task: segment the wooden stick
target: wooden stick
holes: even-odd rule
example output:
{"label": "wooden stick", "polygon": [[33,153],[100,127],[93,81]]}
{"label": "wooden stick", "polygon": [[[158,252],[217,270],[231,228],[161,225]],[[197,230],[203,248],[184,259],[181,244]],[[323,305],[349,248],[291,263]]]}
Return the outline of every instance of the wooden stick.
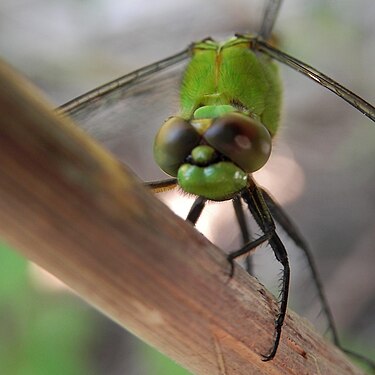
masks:
{"label": "wooden stick", "polygon": [[3,63],[0,67],[0,235],[27,257],[58,277],[76,291],[80,296],[127,329],[196,374],[247,374],[309,374],[332,375],[361,374],[344,355],[317,334],[306,321],[291,313],[286,318],[279,350],[274,360],[262,363],[261,356],[272,346],[273,324],[277,308],[274,297],[261,285],[240,268],[236,266],[234,277],[229,279],[230,267],[223,252],[215,247],[192,227],[176,216],[139,183],[122,165],[69,121],[57,117],[30,86]]}

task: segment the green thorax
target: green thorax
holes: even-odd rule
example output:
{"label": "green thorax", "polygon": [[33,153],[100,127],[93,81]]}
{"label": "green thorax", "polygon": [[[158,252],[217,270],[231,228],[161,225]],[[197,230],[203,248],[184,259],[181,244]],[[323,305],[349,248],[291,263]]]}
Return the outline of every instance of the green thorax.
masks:
{"label": "green thorax", "polygon": [[277,130],[279,121],[281,101],[281,88],[277,66],[266,56],[253,52],[250,48],[250,41],[245,37],[234,37],[223,43],[207,40],[195,44],[193,48],[193,56],[185,72],[182,83],[180,96],[182,117],[189,119],[194,118],[194,112],[202,106],[230,105],[263,123],[273,137]]}

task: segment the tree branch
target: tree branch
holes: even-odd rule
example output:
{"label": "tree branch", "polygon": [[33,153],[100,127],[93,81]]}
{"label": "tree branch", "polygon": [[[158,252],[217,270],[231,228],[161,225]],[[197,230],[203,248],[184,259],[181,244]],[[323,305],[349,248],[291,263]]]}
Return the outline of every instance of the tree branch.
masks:
{"label": "tree branch", "polygon": [[277,306],[273,297],[253,278],[236,266],[233,279],[228,278],[230,268],[224,254],[188,224],[176,216],[139,183],[123,166],[91,139],[67,120],[59,119],[32,88],[5,65],[0,65],[0,235],[27,257],[58,277],[76,291],[80,296],[127,329],[196,374],[299,374],[361,374],[344,355],[317,334],[306,321],[291,313],[287,316],[279,350],[274,360],[262,363],[261,354],[267,353],[273,342],[273,327]]}

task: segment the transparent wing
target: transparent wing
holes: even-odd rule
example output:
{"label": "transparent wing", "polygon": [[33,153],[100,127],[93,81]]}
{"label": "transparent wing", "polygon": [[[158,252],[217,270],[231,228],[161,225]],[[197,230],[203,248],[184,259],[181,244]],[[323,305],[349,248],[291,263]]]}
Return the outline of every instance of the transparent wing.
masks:
{"label": "transparent wing", "polygon": [[255,40],[255,48],[260,51],[265,53],[281,63],[285,64],[308,77],[340,97],[375,122],[375,107],[357,95],[329,77],[314,68],[291,56],[275,48],[263,41]]}
{"label": "transparent wing", "polygon": [[154,138],[156,133],[165,120],[170,116],[178,113],[179,103],[179,92],[182,74],[189,56],[189,48],[182,52],[169,58],[145,67],[91,91],[63,105],[57,109],[58,113],[69,116],[83,129],[99,141],[119,159],[131,167],[138,176],[147,181],[165,178],[166,176],[155,163],[152,155]]}
{"label": "transparent wing", "polygon": [[264,14],[259,33],[259,35],[263,40],[267,40],[270,38],[276,19],[277,19],[279,10],[283,0],[269,0],[269,1],[265,9]]}

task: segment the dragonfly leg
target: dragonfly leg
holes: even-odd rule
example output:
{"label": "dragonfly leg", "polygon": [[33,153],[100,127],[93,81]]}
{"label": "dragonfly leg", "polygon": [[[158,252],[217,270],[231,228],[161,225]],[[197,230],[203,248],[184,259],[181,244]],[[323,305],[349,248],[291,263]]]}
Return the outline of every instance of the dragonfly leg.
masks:
{"label": "dragonfly leg", "polygon": [[194,225],[195,226],[205,206],[206,201],[208,201],[205,198],[201,197],[197,197],[192,206],[187,216],[186,221],[188,221]]}
{"label": "dragonfly leg", "polygon": [[243,246],[238,250],[232,252],[228,254],[227,258],[231,265],[230,277],[232,277],[234,272],[234,265],[233,260],[245,254],[251,254],[251,252],[255,250],[258,246],[265,242],[270,240],[273,235],[273,231],[265,231],[263,235],[254,240],[251,241]]}
{"label": "dragonfly leg", "polygon": [[316,265],[313,258],[312,253],[307,243],[299,232],[295,224],[291,220],[279,204],[272,198],[268,192],[261,188],[263,197],[275,221],[280,224],[280,225],[286,233],[303,253],[306,258],[309,267],[311,271],[312,277],[315,284],[322,307],[328,323],[328,328],[331,332],[334,344],[344,352],[364,362],[374,370],[375,370],[375,363],[362,355],[343,348],[340,342],[332,313],[322,285]]}
{"label": "dragonfly leg", "polygon": [[[243,246],[244,245],[245,245],[251,241],[251,236],[249,228],[246,221],[244,212],[241,201],[239,196],[236,196],[232,201],[237,221],[239,225],[242,237]],[[245,261],[246,263],[246,269],[248,273],[252,275],[253,274],[252,265],[253,267],[252,262],[250,254],[248,254]]]}
{"label": "dragonfly leg", "polygon": [[275,331],[274,342],[272,347],[268,354],[263,355],[263,360],[266,361],[270,360],[275,356],[280,342],[281,332],[286,313],[289,290],[290,276],[290,271],[288,258],[286,250],[283,244],[275,231],[275,225],[267,206],[263,199],[262,193],[254,184],[250,189],[242,193],[242,197],[249,209],[255,220],[264,234],[239,250],[229,254],[228,259],[231,262],[237,257],[256,247],[267,240],[274,253],[277,260],[282,264],[283,268],[282,285],[281,287],[279,312],[275,320]]}
{"label": "dragonfly leg", "polygon": [[173,189],[177,186],[177,182],[176,179],[165,179],[165,180],[146,182],[145,181],[144,185],[151,189],[152,192],[157,193],[163,192],[166,191]]}

